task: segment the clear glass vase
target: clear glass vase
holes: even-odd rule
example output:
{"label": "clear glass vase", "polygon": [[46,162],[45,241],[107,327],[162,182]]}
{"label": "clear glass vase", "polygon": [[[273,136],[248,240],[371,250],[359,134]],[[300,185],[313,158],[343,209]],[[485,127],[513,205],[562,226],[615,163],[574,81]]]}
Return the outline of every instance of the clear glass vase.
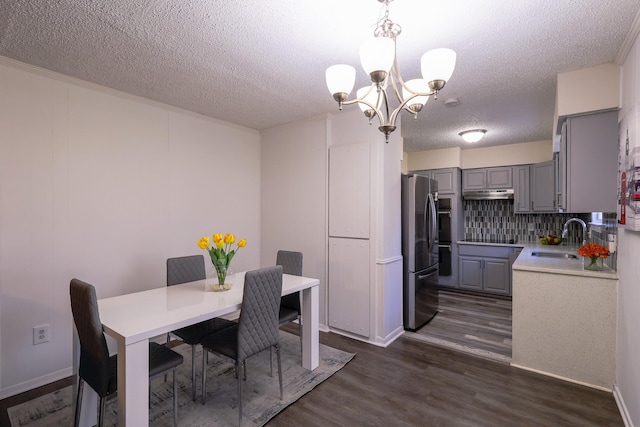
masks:
{"label": "clear glass vase", "polygon": [[597,271],[602,271],[603,269],[603,258],[597,257],[584,257],[584,269],[586,270]]}
{"label": "clear glass vase", "polygon": [[206,277],[206,285],[208,289],[215,292],[220,291],[226,291],[231,289],[235,280],[235,272],[229,265],[214,265],[209,270]]}

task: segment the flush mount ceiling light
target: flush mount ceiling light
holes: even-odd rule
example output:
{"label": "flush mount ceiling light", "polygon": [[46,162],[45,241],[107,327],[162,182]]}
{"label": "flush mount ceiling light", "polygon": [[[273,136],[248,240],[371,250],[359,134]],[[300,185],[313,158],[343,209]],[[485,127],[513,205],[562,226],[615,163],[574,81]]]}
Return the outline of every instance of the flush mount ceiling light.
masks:
{"label": "flush mount ceiling light", "polygon": [[[388,135],[396,129],[396,119],[403,109],[413,114],[415,119],[432,94],[437,100],[437,94],[445,85],[451,76],[455,67],[456,53],[450,49],[441,48],[432,50],[422,55],[421,62],[422,79],[403,80],[398,69],[396,54],[396,38],[401,32],[401,27],[389,19],[389,3],[394,0],[377,0],[385,5],[385,13],[377,22],[373,37],[360,48],[360,58],[363,69],[370,77],[372,84],[357,90],[357,99],[347,100],[355,83],[355,67],[344,64],[333,65],[326,70],[326,80],[328,89],[338,103],[341,111],[343,105],[358,104],[370,122],[377,116],[380,124],[378,129],[384,133],[386,142],[390,141]],[[400,105],[390,113],[388,96],[386,90],[390,86]]]}
{"label": "flush mount ceiling light", "polygon": [[466,142],[473,143],[478,142],[484,135],[487,131],[488,130],[482,129],[472,129],[474,130],[469,130],[461,132],[459,134]]}

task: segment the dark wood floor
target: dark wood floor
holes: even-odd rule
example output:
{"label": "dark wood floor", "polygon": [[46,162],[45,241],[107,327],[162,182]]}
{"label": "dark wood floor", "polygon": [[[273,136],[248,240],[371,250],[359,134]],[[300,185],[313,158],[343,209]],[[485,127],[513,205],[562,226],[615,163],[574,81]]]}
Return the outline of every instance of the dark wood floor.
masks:
{"label": "dark wood floor", "polygon": [[512,303],[510,299],[488,296],[484,296],[440,290],[439,295],[439,310],[435,317],[415,333],[407,332],[405,336],[430,343],[506,363],[510,363],[512,355]]}
{"label": "dark wood floor", "polygon": [[330,333],[321,333],[321,342],[336,348],[357,353],[356,357],[341,370],[282,412],[268,423],[268,427],[291,426],[569,426],[624,426],[612,394],[511,367],[504,363],[500,363],[403,337],[386,348],[377,347]]}
{"label": "dark wood floor", "polygon": [[[357,354],[345,367],[278,415],[268,423],[268,427],[291,426],[547,426],[624,426],[612,394],[510,367],[506,364],[492,361],[407,338],[401,337],[385,349],[331,333],[320,333],[321,343]],[[8,426],[6,408],[70,383],[70,378],[53,384],[0,401],[0,426]],[[298,328],[292,325],[284,328],[295,334]]]}

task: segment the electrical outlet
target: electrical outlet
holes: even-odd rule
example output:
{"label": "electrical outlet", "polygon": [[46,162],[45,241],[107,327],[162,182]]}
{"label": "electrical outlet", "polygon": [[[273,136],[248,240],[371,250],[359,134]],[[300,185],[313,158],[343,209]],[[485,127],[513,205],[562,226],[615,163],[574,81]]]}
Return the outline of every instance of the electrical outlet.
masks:
{"label": "electrical outlet", "polygon": [[43,325],[37,326],[33,328],[33,344],[35,345],[47,342],[49,341],[49,324],[47,324]]}
{"label": "electrical outlet", "polygon": [[531,232],[535,231],[535,224],[533,223],[528,223],[528,231]]}

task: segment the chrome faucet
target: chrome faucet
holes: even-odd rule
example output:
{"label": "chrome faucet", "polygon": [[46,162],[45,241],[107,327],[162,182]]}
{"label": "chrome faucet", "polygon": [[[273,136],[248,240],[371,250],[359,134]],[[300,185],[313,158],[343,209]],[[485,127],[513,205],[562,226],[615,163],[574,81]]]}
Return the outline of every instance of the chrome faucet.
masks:
{"label": "chrome faucet", "polygon": [[573,222],[577,222],[581,224],[582,226],[582,234],[583,240],[582,245],[586,245],[587,233],[587,226],[585,222],[581,219],[577,218],[571,218],[565,222],[564,227],[562,232],[562,236],[563,240],[566,239],[568,232],[568,227],[569,223]]}

